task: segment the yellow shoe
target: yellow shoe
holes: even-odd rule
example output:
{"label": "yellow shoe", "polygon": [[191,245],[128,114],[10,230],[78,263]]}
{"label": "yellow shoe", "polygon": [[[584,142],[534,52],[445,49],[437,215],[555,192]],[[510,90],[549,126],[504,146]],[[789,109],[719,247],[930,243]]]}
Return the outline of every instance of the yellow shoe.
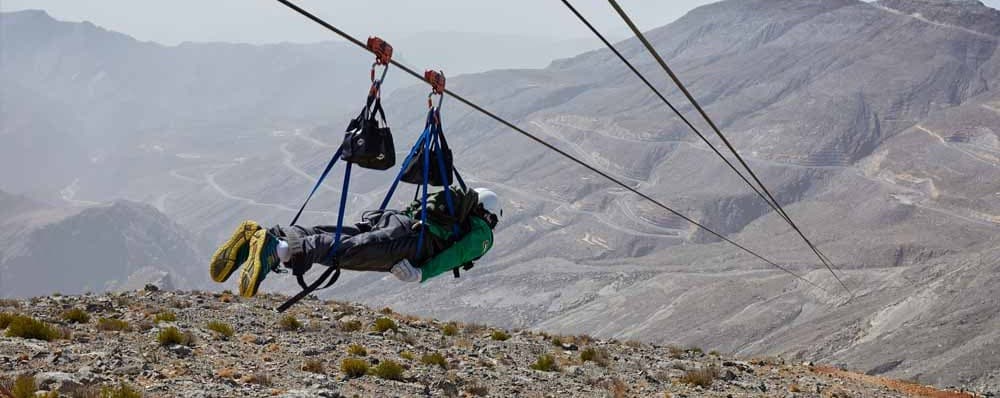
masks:
{"label": "yellow shoe", "polygon": [[272,268],[278,265],[280,260],[277,254],[278,239],[273,236],[262,228],[254,233],[250,240],[249,249],[249,256],[241,271],[239,290],[240,295],[244,297],[252,297],[256,295],[258,288]]}
{"label": "yellow shoe", "polygon": [[219,247],[211,258],[210,267],[210,275],[213,280],[220,283],[225,282],[234,273],[237,268],[245,262],[249,255],[249,243],[254,233],[262,228],[254,221],[248,220],[243,222],[239,225],[226,243]]}

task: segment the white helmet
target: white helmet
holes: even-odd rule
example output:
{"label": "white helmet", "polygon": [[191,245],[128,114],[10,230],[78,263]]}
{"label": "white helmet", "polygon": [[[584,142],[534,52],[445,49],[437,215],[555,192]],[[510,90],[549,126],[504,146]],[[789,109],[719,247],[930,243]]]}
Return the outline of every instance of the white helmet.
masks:
{"label": "white helmet", "polygon": [[499,199],[496,193],[486,188],[475,188],[474,190],[478,195],[478,200],[485,210],[495,215],[499,218],[502,216],[502,207]]}

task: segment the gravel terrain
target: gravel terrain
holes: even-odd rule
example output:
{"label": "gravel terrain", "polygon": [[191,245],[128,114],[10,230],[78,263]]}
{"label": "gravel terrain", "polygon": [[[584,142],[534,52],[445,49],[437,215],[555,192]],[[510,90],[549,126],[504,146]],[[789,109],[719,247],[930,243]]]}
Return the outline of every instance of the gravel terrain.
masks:
{"label": "gravel terrain", "polygon": [[[969,396],[807,363],[790,364],[780,358],[736,358],[700,349],[592,339],[587,336],[552,336],[536,331],[505,331],[481,325],[445,323],[342,302],[307,300],[283,315],[272,310],[286,297],[274,295],[244,301],[227,293],[169,292],[148,285],[146,290],[106,295],[56,296],[1,302],[0,312],[22,314],[47,322],[68,338],[46,341],[0,336],[0,375],[10,378],[31,373],[42,390],[57,391],[63,396],[82,396],[88,386],[128,384],[150,397],[222,397],[245,396],[325,397],[483,396],[574,397],[900,397],[907,396],[952,397]],[[356,358],[373,367],[393,362],[401,365],[402,374],[375,373],[349,378],[340,367],[343,359]],[[159,344],[158,335],[174,326],[191,340],[185,344]],[[101,317],[127,321],[127,331],[101,330]],[[66,322],[64,312],[75,308],[84,310],[91,319],[81,323]],[[231,326],[234,334],[229,338],[206,327],[211,320]],[[554,363],[550,371],[532,369],[541,355],[550,355]],[[424,361],[424,355],[441,354],[439,361]],[[381,324],[390,327],[380,333],[374,329]]]}

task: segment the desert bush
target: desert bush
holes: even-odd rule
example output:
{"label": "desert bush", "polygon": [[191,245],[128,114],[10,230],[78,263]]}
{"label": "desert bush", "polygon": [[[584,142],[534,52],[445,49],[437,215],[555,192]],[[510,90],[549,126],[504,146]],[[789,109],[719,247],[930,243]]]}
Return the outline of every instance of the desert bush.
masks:
{"label": "desert bush", "polygon": [[391,360],[382,360],[374,369],[374,373],[377,377],[388,380],[394,380],[398,381],[403,379],[402,375],[404,370],[402,366],[396,362]]}
{"label": "desert bush", "polygon": [[679,381],[686,384],[707,388],[711,386],[714,381],[718,376],[719,370],[714,367],[688,371],[681,377]]}
{"label": "desert bush", "polygon": [[627,397],[628,387],[621,379],[617,378],[613,378],[607,387],[609,393],[611,397],[616,398],[623,398]]}
{"label": "desert bush", "polygon": [[100,398],[142,398],[143,394],[128,385],[123,383],[117,386],[106,386],[100,389]]}
{"label": "desert bush", "polygon": [[382,314],[386,315],[390,315],[394,313],[394,312],[391,308],[387,307],[383,307],[379,312]]}
{"label": "desert bush", "polygon": [[636,349],[642,348],[643,345],[642,342],[635,340],[628,340],[623,343],[628,347]]}
{"label": "desert bush", "polygon": [[0,299],[0,307],[20,308],[21,305],[19,301],[12,299]]}
{"label": "desert bush", "polygon": [[254,384],[262,386],[272,386],[273,382],[269,374],[262,372],[256,372],[243,378],[243,381],[250,384]]}
{"label": "desert bush", "polygon": [[689,347],[686,351],[696,356],[700,356],[703,355],[703,350],[699,347]]}
{"label": "desert bush", "polygon": [[505,341],[509,339],[510,335],[504,331],[502,330],[494,330],[491,335],[491,339],[497,341]]}
{"label": "desert bush", "polygon": [[485,385],[479,382],[474,383],[470,384],[465,387],[465,392],[470,395],[475,396],[487,396],[489,393],[489,388]]}
{"label": "desert bush", "polygon": [[122,320],[110,318],[100,318],[98,321],[98,329],[104,331],[130,331],[131,328],[128,322]]}
{"label": "desert bush", "polygon": [[11,321],[16,315],[11,313],[1,312],[0,313],[0,329],[6,329]]}
{"label": "desert bush", "polygon": [[58,339],[64,336],[62,332],[46,323],[27,316],[14,315],[8,322],[6,336],[46,341],[50,341]]}
{"label": "desert bush", "polygon": [[713,350],[709,352],[708,355],[716,357],[720,357],[721,355],[721,353],[720,352],[716,350]]}
{"label": "desert bush", "polygon": [[234,335],[234,330],[230,324],[219,321],[211,321],[207,323],[207,328],[212,331],[216,333],[223,339],[228,339]]}
{"label": "desert bush", "polygon": [[72,323],[76,323],[81,324],[89,322],[90,318],[89,314],[85,310],[78,308],[74,308],[69,310],[65,311],[61,314],[61,318],[66,321]]}
{"label": "desert bush", "polygon": [[561,336],[555,335],[553,337],[552,335],[550,341],[552,345],[556,346],[561,347],[563,343],[563,339]]}
{"label": "desert bush", "polygon": [[400,353],[400,357],[407,360],[411,360],[411,361],[415,359],[415,354],[409,351],[404,351]]}
{"label": "desert bush", "polygon": [[341,363],[341,372],[350,378],[355,378],[364,376],[368,372],[369,366],[368,362],[359,358],[346,358]]}
{"label": "desert bush", "polygon": [[436,365],[444,369],[448,369],[448,364],[444,356],[439,353],[432,353],[426,354],[421,357],[421,363],[428,365]]}
{"label": "desert bush", "polygon": [[607,367],[610,363],[610,356],[606,350],[602,349],[597,349],[592,347],[588,347],[583,349],[580,353],[580,357],[581,361],[585,362],[590,361],[594,362],[602,367]]}
{"label": "desert bush", "polygon": [[673,359],[678,359],[683,357],[685,353],[684,349],[680,347],[672,345],[671,345],[667,347],[669,354],[669,356]]}
{"label": "desert bush", "polygon": [[361,330],[363,324],[358,320],[352,320],[340,323],[340,329],[345,332],[353,332]]}
{"label": "desert bush", "polygon": [[441,329],[443,335],[448,336],[454,336],[458,334],[459,330],[459,329],[456,323],[446,323]]}
{"label": "desert bush", "polygon": [[287,331],[296,331],[302,328],[302,324],[294,315],[288,314],[279,321],[279,325],[282,330]]}
{"label": "desert bush", "polygon": [[362,346],[357,344],[353,344],[348,347],[347,353],[351,355],[356,356],[367,356],[367,350]]}
{"label": "desert bush", "polygon": [[398,327],[395,322],[391,319],[386,317],[381,317],[376,320],[372,328],[375,331],[381,333],[389,330],[398,331]]}
{"label": "desert bush", "polygon": [[322,374],[325,373],[323,362],[319,360],[315,359],[311,359],[304,362],[302,366],[302,370],[305,371],[318,374]]}
{"label": "desert bush", "polygon": [[20,375],[13,379],[6,378],[0,379],[0,386],[11,394],[12,398],[35,398],[37,390],[37,384],[32,376],[24,374],[25,375]]}
{"label": "desert bush", "polygon": [[191,335],[181,332],[177,327],[169,327],[164,329],[163,329],[158,333],[157,338],[158,343],[162,346],[181,345],[189,346],[193,344],[193,340]]}
{"label": "desert bush", "polygon": [[558,371],[558,365],[555,359],[552,355],[547,354],[543,354],[538,357],[535,363],[531,365],[531,369],[548,372]]}
{"label": "desert bush", "polygon": [[176,322],[176,315],[172,312],[166,311],[168,312],[163,312],[156,314],[153,321],[157,324],[161,322]]}

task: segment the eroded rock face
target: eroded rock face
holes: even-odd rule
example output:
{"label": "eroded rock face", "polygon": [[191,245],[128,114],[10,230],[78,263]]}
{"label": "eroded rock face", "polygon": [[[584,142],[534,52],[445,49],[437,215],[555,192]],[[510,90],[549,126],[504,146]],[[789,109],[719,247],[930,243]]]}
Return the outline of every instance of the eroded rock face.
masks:
{"label": "eroded rock face", "polygon": [[[45,297],[21,302],[7,301],[0,312],[26,312],[46,322],[57,323],[64,308],[93,308],[91,323],[62,325],[71,335],[70,339],[42,342],[0,336],[0,378],[30,373],[40,389],[70,395],[124,385],[150,396],[220,397],[239,396],[321,397],[388,396],[522,396],[571,394],[579,397],[634,396],[744,396],[793,392],[802,397],[857,396],[886,398],[910,396],[901,386],[936,391],[925,387],[847,372],[821,365],[795,364],[776,357],[762,357],[743,361],[726,354],[705,353],[700,349],[603,340],[585,336],[550,336],[536,331],[506,331],[506,339],[493,339],[493,332],[500,329],[476,324],[456,324],[455,334],[443,335],[445,323],[347,303],[307,299],[288,313],[305,325],[297,330],[282,330],[279,326],[282,315],[271,310],[287,297],[269,296],[246,300],[223,294],[139,291],[108,295]],[[195,338],[185,345],[162,345],[156,341],[159,328],[151,326],[152,318],[167,310],[177,317],[170,324]],[[401,366],[399,377],[377,372],[348,377],[341,368],[342,360],[353,358],[374,368],[394,362]],[[124,331],[100,331],[95,319],[112,318],[128,322],[133,327]],[[380,333],[370,330],[376,319],[391,318],[398,329]],[[206,327],[212,321],[233,326],[235,334],[229,338]],[[360,329],[344,326],[353,320],[361,324]],[[542,366],[539,358],[546,355],[552,360]],[[363,356],[352,345],[364,348]],[[438,354],[439,360],[423,359]],[[72,360],[54,361],[55,356]]]}
{"label": "eroded rock face", "polygon": [[911,15],[917,15],[929,21],[957,26],[976,32],[1000,38],[1000,10],[989,7],[977,0],[880,0],[876,4]]}

